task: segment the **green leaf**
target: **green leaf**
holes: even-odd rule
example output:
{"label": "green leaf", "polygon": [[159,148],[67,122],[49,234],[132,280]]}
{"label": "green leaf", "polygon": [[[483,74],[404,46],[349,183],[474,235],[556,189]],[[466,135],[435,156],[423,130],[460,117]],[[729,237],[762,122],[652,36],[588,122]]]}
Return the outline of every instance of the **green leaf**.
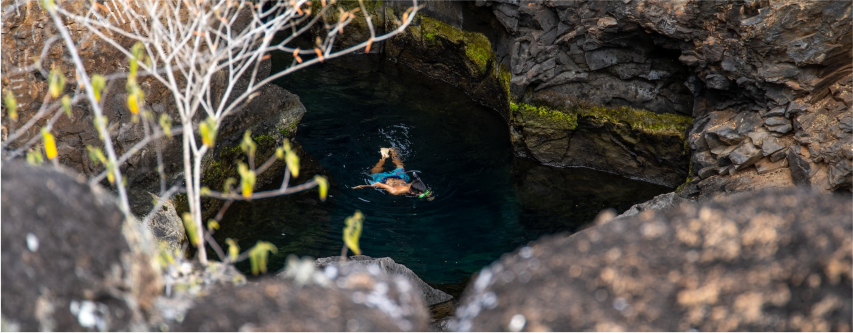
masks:
{"label": "green leaf", "polygon": [[207,227],[209,232],[211,232],[214,230],[218,230],[220,227],[219,222],[214,219],[210,219],[208,222]]}
{"label": "green leaf", "polygon": [[27,152],[26,159],[27,163],[34,166],[41,165],[43,162],[43,157],[40,150],[34,149],[33,150]]}
{"label": "green leaf", "polygon": [[96,101],[99,102],[104,89],[106,86],[106,80],[103,76],[98,74],[94,74],[91,78],[91,83],[93,88]]}
{"label": "green leaf", "polygon": [[159,119],[159,123],[164,133],[166,134],[167,138],[171,138],[171,134],[172,120],[166,113],[160,115]]}
{"label": "green leaf", "polygon": [[235,262],[238,258],[240,249],[238,244],[232,239],[230,238],[226,238],[226,243],[228,246],[228,253],[231,263]]}
{"label": "green leaf", "polygon": [[226,179],[223,186],[223,192],[227,194],[231,192],[231,187],[237,183],[237,181],[235,178],[231,177],[230,177]]}
{"label": "green leaf", "polygon": [[59,69],[55,68],[50,71],[48,80],[49,84],[49,91],[52,97],[55,98],[59,97],[64,89],[65,85],[65,78],[63,73]]}
{"label": "green leaf", "polygon": [[101,149],[90,145],[87,145],[86,147],[89,153],[89,156],[91,160],[97,164],[98,163],[106,164],[106,158]]}
{"label": "green leaf", "polygon": [[314,177],[315,182],[318,184],[318,189],[321,201],[325,201],[326,200],[328,191],[329,183],[326,177],[318,175]]}
{"label": "green leaf", "polygon": [[[109,119],[105,116],[97,117],[96,115],[93,120],[94,125],[96,129],[103,127],[108,130]],[[100,130],[98,130],[99,139],[103,141],[105,139],[104,138]]]}
{"label": "green leaf", "polygon": [[255,184],[256,178],[254,171],[248,169],[247,164],[240,162],[238,165],[238,172],[241,177],[241,182],[242,196],[247,199],[250,199],[253,192],[253,188]]}
{"label": "green leaf", "polygon": [[49,12],[51,12],[55,10],[55,4],[54,0],[42,0],[41,3],[42,7]]}
{"label": "green leaf", "polygon": [[17,103],[14,95],[11,91],[7,91],[4,97],[4,102],[7,109],[7,113],[10,118],[14,120],[18,120],[17,107]]}
{"label": "green leaf", "polygon": [[197,230],[191,214],[188,211],[182,214],[182,219],[189,238],[191,243],[197,247],[201,246],[202,243]]}
{"label": "green leaf", "polygon": [[286,165],[290,172],[294,177],[298,177],[299,173],[300,163],[299,157],[292,151],[287,151],[285,158]]}
{"label": "green leaf", "polygon": [[199,195],[202,196],[206,196],[210,195],[211,191],[209,187],[203,186],[200,188]]}
{"label": "green leaf", "polygon": [[61,102],[64,112],[70,120],[72,116],[71,111],[71,100],[70,96],[66,94],[62,98]]}
{"label": "green leaf", "polygon": [[240,146],[241,150],[250,158],[253,158],[256,151],[257,147],[256,143],[252,140],[251,135],[251,129],[244,132],[243,139]]}
{"label": "green leaf", "polygon": [[132,55],[130,61],[130,77],[136,77],[137,75],[138,66],[139,62],[143,60],[145,53],[144,45],[140,42],[136,42],[131,49]]}
{"label": "green leaf", "polygon": [[361,235],[362,229],[362,223],[364,219],[364,215],[359,211],[361,210],[356,210],[354,215],[349,217],[345,221],[345,227],[343,231],[343,239],[347,247],[351,250],[357,255],[361,255],[361,251],[359,247],[359,240]]}
{"label": "green leaf", "polygon": [[252,271],[253,275],[258,275],[260,271],[260,273],[266,273],[267,269],[267,263],[269,252],[277,253],[277,248],[271,243],[262,241],[258,241],[254,247],[249,250],[249,257]]}
{"label": "green leaf", "polygon": [[212,118],[208,118],[206,121],[199,124],[199,130],[202,140],[203,144],[211,148],[214,146],[215,140],[217,134],[216,121]]}

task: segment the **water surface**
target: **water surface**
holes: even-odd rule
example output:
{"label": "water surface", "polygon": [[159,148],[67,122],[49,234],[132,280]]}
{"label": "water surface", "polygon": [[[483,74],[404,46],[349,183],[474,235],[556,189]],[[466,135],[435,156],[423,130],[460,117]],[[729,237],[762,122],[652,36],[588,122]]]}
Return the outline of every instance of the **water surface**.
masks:
{"label": "water surface", "polygon": [[[276,83],[299,95],[308,112],[299,125],[296,139],[333,181],[332,197],[325,204],[316,200],[316,191],[294,196],[261,200],[233,205],[221,223],[223,228],[216,239],[237,238],[244,249],[259,240],[272,241],[281,251],[271,259],[271,270],[281,269],[286,254],[317,257],[340,255],[343,220],[358,209],[366,215],[361,243],[364,254],[375,257],[387,256],[408,267],[430,284],[450,284],[463,282],[473,273],[508,252],[547,233],[576,230],[589,221],[603,208],[613,207],[620,211],[670,189],[587,169],[553,169],[514,159],[506,123],[498,113],[474,102],[458,89],[377,57],[353,56],[331,65],[320,65],[283,78]],[[401,196],[392,196],[375,189],[349,189],[367,182],[369,170],[379,159],[379,147],[396,147],[403,156],[407,170],[415,170],[436,195],[433,201]],[[389,158],[385,170],[394,168]]]}

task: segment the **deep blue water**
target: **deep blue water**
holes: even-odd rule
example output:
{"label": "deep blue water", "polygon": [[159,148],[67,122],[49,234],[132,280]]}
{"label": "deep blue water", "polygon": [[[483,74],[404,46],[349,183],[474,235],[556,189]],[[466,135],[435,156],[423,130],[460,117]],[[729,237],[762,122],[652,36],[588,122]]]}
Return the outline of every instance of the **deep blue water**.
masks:
{"label": "deep blue water", "polygon": [[[513,168],[522,168],[514,159],[506,123],[497,113],[474,102],[458,89],[387,61],[367,56],[355,56],[344,60],[344,65],[322,65],[290,75],[276,82],[300,97],[308,112],[299,124],[296,140],[334,182],[330,200],[320,204],[315,191],[297,195],[235,204],[224,217],[217,239],[236,238],[245,249],[261,239],[273,242],[281,251],[270,260],[271,271],[280,269],[287,254],[322,257],[341,254],[343,220],[358,209],[366,215],[360,244],[364,254],[375,257],[388,256],[410,268],[430,284],[450,284],[463,282],[473,273],[508,252],[547,233],[574,230],[591,220],[600,209],[610,207],[622,210],[671,189],[586,169],[551,170],[570,182],[576,179],[578,190],[556,196],[583,205],[566,213],[565,206],[556,218],[539,204],[528,205],[518,196],[518,186],[527,186],[513,177]],[[349,189],[367,182],[369,170],[379,159],[379,147],[396,147],[403,156],[407,170],[420,170],[420,176],[436,195],[434,201],[391,195],[375,189]],[[389,158],[385,170],[395,168]]]}

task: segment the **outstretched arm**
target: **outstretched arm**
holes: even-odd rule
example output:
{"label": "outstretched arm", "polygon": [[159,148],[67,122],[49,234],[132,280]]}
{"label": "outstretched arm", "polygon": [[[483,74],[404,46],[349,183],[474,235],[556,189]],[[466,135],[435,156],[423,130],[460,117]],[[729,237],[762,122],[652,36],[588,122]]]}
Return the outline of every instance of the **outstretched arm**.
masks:
{"label": "outstretched arm", "polygon": [[383,171],[383,168],[387,158],[383,157],[377,162],[375,166],[372,167],[370,171],[371,173],[372,174],[379,173]]}

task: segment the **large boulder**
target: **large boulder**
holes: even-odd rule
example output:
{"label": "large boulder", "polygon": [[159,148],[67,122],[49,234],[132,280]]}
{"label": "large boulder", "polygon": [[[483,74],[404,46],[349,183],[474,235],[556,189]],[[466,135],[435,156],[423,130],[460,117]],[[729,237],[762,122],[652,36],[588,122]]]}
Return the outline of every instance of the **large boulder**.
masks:
{"label": "large boulder", "polygon": [[396,262],[389,257],[377,258],[361,255],[348,257],[346,261],[340,262],[340,256],[336,256],[316,259],[315,263],[317,267],[323,269],[330,266],[338,267],[347,266],[361,266],[366,268],[374,265],[380,269],[386,274],[391,275],[398,275],[406,278],[418,290],[422,297],[426,306],[431,307],[446,302],[451,301],[453,297],[442,291],[433,288],[423,281],[410,269],[403,265]]}
{"label": "large boulder", "polygon": [[199,300],[194,308],[188,311],[179,330],[186,331],[425,331],[429,321],[429,315],[417,288],[411,284],[407,278],[397,275],[388,275],[376,266],[367,269],[357,266],[337,268],[332,265],[321,271],[315,271],[312,260],[294,266],[296,270],[288,271],[290,278],[284,281],[277,279],[267,279],[242,287],[217,289]]}
{"label": "large boulder", "polygon": [[850,196],[820,194],[799,190],[763,191],[751,196],[731,195],[700,204],[682,204],[671,210],[647,209],[633,216],[612,219],[570,236],[565,234],[549,236],[526,246],[483,269],[473,278],[461,299],[455,328],[461,331],[570,331],[593,330],[665,331],[850,330],[853,326],[853,229]]}
{"label": "large boulder", "polygon": [[60,171],[13,162],[5,162],[2,169],[2,314],[4,329],[33,331],[38,330],[80,331],[148,330],[148,322],[157,320],[158,316],[153,309],[154,300],[163,291],[159,269],[151,255],[157,248],[146,229],[136,221],[128,221],[117,207],[115,199],[102,189],[85,183],[85,178]]}

